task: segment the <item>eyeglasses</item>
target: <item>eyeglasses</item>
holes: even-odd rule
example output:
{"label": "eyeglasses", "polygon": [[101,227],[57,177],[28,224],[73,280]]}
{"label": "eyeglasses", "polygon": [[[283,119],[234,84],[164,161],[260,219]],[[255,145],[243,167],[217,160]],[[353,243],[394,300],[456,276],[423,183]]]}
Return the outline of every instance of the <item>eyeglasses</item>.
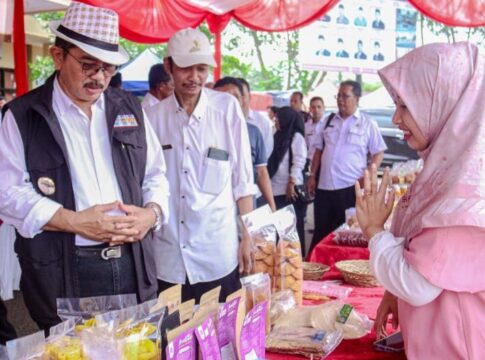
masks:
{"label": "eyeglasses", "polygon": [[338,94],[334,96],[336,100],[340,99],[343,99],[345,101],[349,99],[350,98],[354,97],[354,95],[342,94]]}
{"label": "eyeglasses", "polygon": [[96,75],[101,69],[104,76],[110,76],[108,77],[114,76],[117,72],[119,68],[118,66],[109,64],[103,63],[103,65],[99,65],[96,63],[92,63],[84,62],[80,60],[76,57],[71,54],[67,49],[63,49],[65,53],[66,53],[76,60],[82,67],[82,71],[85,76],[90,77]]}

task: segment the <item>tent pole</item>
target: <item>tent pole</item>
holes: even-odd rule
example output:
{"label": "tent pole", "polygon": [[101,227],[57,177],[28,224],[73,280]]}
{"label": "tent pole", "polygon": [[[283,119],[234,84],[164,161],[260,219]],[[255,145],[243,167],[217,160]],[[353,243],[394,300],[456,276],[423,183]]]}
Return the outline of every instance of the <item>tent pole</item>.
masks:
{"label": "tent pole", "polygon": [[16,93],[17,97],[27,92],[28,90],[27,62],[26,45],[24,21],[24,5],[23,0],[15,0],[14,7],[13,36],[14,63],[15,67],[14,71],[16,84]]}
{"label": "tent pole", "polygon": [[218,26],[216,31],[215,34],[215,55],[216,67],[214,71],[214,81],[216,81],[220,79],[221,75],[221,40],[222,32]]}

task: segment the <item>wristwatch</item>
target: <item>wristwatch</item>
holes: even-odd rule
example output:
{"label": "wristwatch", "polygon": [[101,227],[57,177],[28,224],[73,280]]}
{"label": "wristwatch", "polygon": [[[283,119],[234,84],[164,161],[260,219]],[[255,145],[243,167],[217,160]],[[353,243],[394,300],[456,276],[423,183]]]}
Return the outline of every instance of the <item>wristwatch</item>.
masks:
{"label": "wristwatch", "polygon": [[161,226],[161,218],[162,216],[161,211],[158,205],[152,203],[147,205],[147,208],[149,208],[154,212],[156,219],[156,220],[152,228],[153,231],[157,231],[160,230]]}

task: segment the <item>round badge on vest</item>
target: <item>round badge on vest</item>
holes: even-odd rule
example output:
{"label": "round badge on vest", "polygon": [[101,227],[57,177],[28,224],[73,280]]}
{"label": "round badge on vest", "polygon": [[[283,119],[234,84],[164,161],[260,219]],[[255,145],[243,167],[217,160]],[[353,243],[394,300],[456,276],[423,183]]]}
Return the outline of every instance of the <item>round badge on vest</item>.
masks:
{"label": "round badge on vest", "polygon": [[37,183],[40,190],[44,195],[51,195],[55,193],[55,184],[53,180],[51,178],[47,177],[40,177]]}

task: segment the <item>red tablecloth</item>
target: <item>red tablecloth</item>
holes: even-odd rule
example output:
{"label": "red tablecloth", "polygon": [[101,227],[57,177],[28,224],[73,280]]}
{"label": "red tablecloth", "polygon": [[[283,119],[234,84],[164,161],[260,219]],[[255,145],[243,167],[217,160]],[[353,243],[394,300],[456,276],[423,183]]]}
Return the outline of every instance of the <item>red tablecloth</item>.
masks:
{"label": "red tablecloth", "polygon": [[369,252],[367,248],[336,245],[332,239],[336,236],[332,233],[331,233],[317,244],[308,257],[308,261],[322,263],[330,266],[332,268],[325,274],[324,279],[331,279],[340,278],[340,272],[335,267],[335,263],[342,260],[346,260],[369,259]]}
{"label": "red tablecloth", "polygon": [[[349,360],[353,359],[366,360],[402,360],[406,359],[404,352],[396,353],[388,353],[375,351],[373,345],[375,338],[374,332],[362,338],[353,340],[343,340],[334,352],[329,355],[326,359],[331,360]],[[374,319],[381,298],[384,292],[383,287],[365,288],[354,287],[352,292],[346,302],[354,306],[357,311],[366,314],[369,318]],[[299,359],[303,359],[303,357],[270,353],[267,353],[265,358],[270,360]]]}

